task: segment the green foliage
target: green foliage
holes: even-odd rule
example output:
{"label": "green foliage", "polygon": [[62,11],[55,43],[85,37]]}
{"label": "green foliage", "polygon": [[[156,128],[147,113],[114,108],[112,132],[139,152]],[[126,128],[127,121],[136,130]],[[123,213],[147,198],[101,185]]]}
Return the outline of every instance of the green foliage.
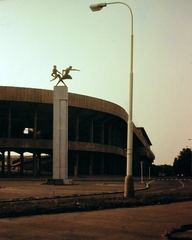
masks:
{"label": "green foliage", "polygon": [[191,175],[191,167],[192,153],[190,148],[184,148],[184,150],[183,148],[181,152],[180,150],[180,154],[174,159],[173,168],[175,174],[183,175],[187,175],[187,176]]}
{"label": "green foliage", "polygon": [[170,165],[165,164],[163,165],[152,165],[152,175],[155,176],[171,176],[173,172],[173,167]]}

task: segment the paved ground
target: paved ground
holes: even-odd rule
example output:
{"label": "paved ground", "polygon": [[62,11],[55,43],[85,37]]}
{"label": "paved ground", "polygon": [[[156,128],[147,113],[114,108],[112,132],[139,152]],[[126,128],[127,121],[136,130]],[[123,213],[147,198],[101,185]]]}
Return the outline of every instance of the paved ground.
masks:
{"label": "paved ground", "polygon": [[167,229],[169,231],[174,227],[180,227],[180,225],[191,223],[192,209],[192,202],[185,202],[183,203],[179,203],[166,205],[152,206],[136,208],[118,209],[98,211],[77,213],[72,213],[49,215],[24,217],[9,219],[0,219],[0,239],[29,240],[46,239],[85,240],[108,239],[113,240],[117,239],[140,240],[147,240],[151,239],[155,240],[160,239],[165,239],[163,235]]}
{"label": "paved ground", "polygon": [[[124,192],[124,179],[121,177],[105,177],[101,178],[95,177],[90,178],[79,178],[74,179],[74,185],[67,185],[57,186],[44,184],[46,183],[46,179],[39,179],[37,180],[32,178],[30,179],[0,179],[0,200],[7,199],[19,198],[36,197],[44,197],[63,196],[75,194],[101,193],[104,192]],[[136,190],[141,189],[146,187],[146,183],[141,183],[138,178],[134,183],[134,187]]]}
{"label": "paved ground", "polygon": [[[71,240],[76,239],[81,240],[90,239],[94,240],[99,239],[122,239],[122,238],[131,240],[144,239],[166,239],[162,236],[166,231],[170,231],[174,227],[178,228],[182,225],[187,224],[192,224],[191,215],[192,217],[192,202],[184,202],[181,203],[133,208],[107,210],[88,212],[68,213],[15,218],[4,219],[0,219],[0,239],[12,239],[16,240],[29,239],[27,240],[33,239],[37,240],[42,239],[67,239]],[[10,181],[7,179],[0,179],[0,199],[9,199],[27,197],[41,197],[57,195],[66,195],[95,192],[118,191],[123,191],[123,183],[122,179],[112,179],[107,178],[103,179],[89,179],[90,181],[76,179],[75,185],[65,186],[54,186],[42,184],[44,181],[41,180],[35,181],[30,180],[26,181]],[[135,188],[140,188],[146,186],[138,181],[135,181]]]}

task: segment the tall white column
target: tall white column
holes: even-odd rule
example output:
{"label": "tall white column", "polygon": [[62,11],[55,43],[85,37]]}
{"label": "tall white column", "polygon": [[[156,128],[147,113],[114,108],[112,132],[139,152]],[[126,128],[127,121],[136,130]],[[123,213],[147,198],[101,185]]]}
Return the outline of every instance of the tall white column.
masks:
{"label": "tall white column", "polygon": [[68,178],[68,90],[67,86],[55,86],[54,89],[54,97],[53,118],[53,179],[62,179],[64,183]]}

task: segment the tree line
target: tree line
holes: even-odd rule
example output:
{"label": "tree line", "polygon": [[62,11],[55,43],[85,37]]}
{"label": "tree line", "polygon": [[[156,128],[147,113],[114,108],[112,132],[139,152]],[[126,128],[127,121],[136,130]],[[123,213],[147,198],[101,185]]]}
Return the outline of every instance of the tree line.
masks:
{"label": "tree line", "polygon": [[183,148],[180,152],[178,156],[174,159],[173,166],[173,170],[175,174],[180,175],[190,176],[192,172],[192,152],[190,148]]}
{"label": "tree line", "polygon": [[173,165],[165,165],[167,164],[161,165],[157,165],[153,164],[151,170],[151,175],[156,176],[192,176],[192,152],[190,148],[183,148],[179,153],[177,157],[174,158]]}

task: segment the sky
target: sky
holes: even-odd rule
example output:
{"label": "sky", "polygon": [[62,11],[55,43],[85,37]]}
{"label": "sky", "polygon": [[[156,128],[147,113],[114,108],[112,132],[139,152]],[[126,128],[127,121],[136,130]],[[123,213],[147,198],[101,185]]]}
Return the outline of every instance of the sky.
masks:
{"label": "sky", "polygon": [[[125,5],[119,4],[109,5],[98,12],[92,12],[88,6],[103,1],[92,0],[0,0],[0,86],[9,86],[46,89],[52,90],[57,81],[50,82],[53,65],[60,71],[71,65],[80,72],[71,72],[72,80],[66,81],[69,92],[81,94],[103,99],[119,105],[128,112],[130,59],[130,31],[131,21],[129,9]],[[134,78],[133,97],[133,122],[138,127],[144,127],[152,143],[151,148],[155,155],[154,165],[173,164],[174,159],[184,147],[192,147],[192,130],[192,81],[192,0],[124,0],[132,9],[133,15],[134,46],[133,55],[134,60],[133,65]]]}

